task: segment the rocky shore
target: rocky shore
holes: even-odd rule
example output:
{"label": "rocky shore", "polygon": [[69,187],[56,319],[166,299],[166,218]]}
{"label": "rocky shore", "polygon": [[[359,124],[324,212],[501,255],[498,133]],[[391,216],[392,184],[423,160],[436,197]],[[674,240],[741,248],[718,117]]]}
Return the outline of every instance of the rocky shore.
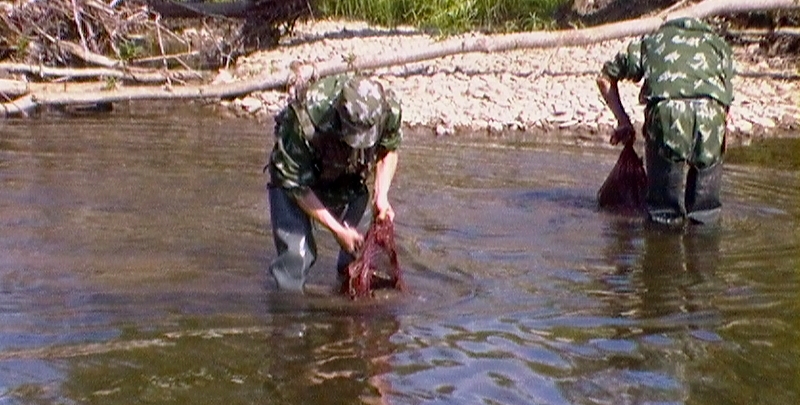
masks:
{"label": "rocky shore", "polygon": [[[482,133],[499,136],[510,133],[565,135],[577,142],[602,140],[616,122],[596,90],[595,79],[602,64],[625,46],[627,40],[614,40],[588,46],[522,50],[492,54],[472,53],[381,69],[373,72],[383,83],[394,90],[402,100],[405,124],[411,128],[427,128],[439,135],[459,133]],[[216,81],[233,81],[287,68],[292,61],[313,62],[340,59],[348,55],[358,56],[422,48],[436,42],[437,38],[411,28],[385,29],[356,22],[315,21],[297,26],[294,34],[274,50],[256,53],[240,59],[236,66],[219,74]],[[732,143],[747,144],[754,138],[795,134],[800,131],[800,79],[797,66],[757,55],[754,49],[735,47],[738,76],[734,79],[735,95],[729,126]],[[239,113],[267,120],[283,106],[286,94],[278,91],[258,92],[227,105]],[[625,105],[638,126],[644,113],[637,103],[638,85],[624,81],[620,87]]]}

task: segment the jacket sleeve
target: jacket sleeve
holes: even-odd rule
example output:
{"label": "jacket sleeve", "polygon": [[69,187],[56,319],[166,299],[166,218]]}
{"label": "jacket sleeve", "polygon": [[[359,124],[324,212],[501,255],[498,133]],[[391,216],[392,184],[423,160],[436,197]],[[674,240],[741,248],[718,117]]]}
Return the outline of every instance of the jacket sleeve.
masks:
{"label": "jacket sleeve", "polygon": [[390,108],[384,126],[383,131],[379,145],[382,150],[393,151],[398,149],[402,141],[403,136],[402,129],[402,107],[399,101],[395,95],[391,90],[387,90],[387,101]]}
{"label": "jacket sleeve", "polygon": [[721,39],[723,52],[723,68],[725,92],[729,97],[730,101],[728,103],[729,107],[734,99],[735,95],[733,88],[732,80],[737,73],[732,50],[729,44]]}
{"label": "jacket sleeve", "polygon": [[642,47],[643,41],[639,39],[630,42],[625,50],[618,53],[614,58],[603,65],[602,73],[611,78],[618,80],[630,80],[634,82],[640,81],[645,73],[642,64]]}
{"label": "jacket sleeve", "polygon": [[280,123],[276,127],[276,140],[271,155],[269,168],[272,183],[287,190],[293,194],[307,190],[317,179],[317,169],[315,165],[313,150],[303,134],[302,129],[292,107],[288,107],[279,114]]}

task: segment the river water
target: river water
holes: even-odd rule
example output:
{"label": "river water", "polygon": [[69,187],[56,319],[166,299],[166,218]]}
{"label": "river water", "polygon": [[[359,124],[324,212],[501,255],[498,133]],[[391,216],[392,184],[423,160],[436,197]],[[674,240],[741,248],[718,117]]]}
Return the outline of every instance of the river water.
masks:
{"label": "river water", "polygon": [[[597,211],[594,196],[620,150],[591,144],[582,147],[504,138],[408,136],[402,148],[400,168],[390,196],[397,213],[397,241],[409,293],[378,300],[351,302],[339,296],[299,296],[277,292],[265,269],[274,255],[261,170],[271,143],[268,128],[254,121],[222,118],[195,106],[125,106],[108,115],[0,122],[0,404],[380,404],[800,404],[800,163],[800,140],[786,140],[731,151],[724,179],[722,226],[671,232],[649,228],[639,219]],[[310,275],[313,284],[334,286],[335,244],[329,234],[319,231],[320,259]]]}

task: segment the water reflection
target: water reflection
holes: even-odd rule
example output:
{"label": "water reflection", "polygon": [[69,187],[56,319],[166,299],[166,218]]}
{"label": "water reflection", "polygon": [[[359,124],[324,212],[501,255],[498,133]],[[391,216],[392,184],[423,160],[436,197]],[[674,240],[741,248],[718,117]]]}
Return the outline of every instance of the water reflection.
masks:
{"label": "water reflection", "polygon": [[663,229],[638,222],[616,221],[611,224],[608,234],[613,242],[606,251],[615,270],[604,275],[603,281],[611,293],[609,300],[617,307],[616,314],[646,321],[665,322],[664,317],[673,317],[683,314],[692,314],[703,311],[702,290],[704,285],[712,284],[720,259],[721,229],[714,227],[690,227],[687,231]]}
{"label": "water reflection", "polygon": [[608,243],[602,250],[602,264],[597,266],[597,288],[587,290],[599,300],[595,320],[565,348],[572,356],[574,371],[571,378],[566,378],[560,383],[572,403],[682,403],[690,399],[693,376],[687,369],[688,363],[704,359],[703,347],[721,340],[713,331],[720,319],[720,314],[711,301],[717,292],[712,286],[720,256],[720,229],[693,228],[686,232],[652,227],[639,218],[609,216],[603,233]]}
{"label": "water reflection", "polygon": [[644,238],[640,287],[642,294],[641,310],[639,316],[644,319],[660,319],[664,317],[680,317],[684,314],[697,314],[714,309],[708,306],[708,298],[702,288],[705,283],[710,283],[716,273],[720,257],[720,229],[713,227],[701,227],[693,226],[684,232],[649,229]]}
{"label": "water reflection", "polygon": [[39,357],[56,364],[59,371],[56,381],[63,379],[65,384],[20,384],[7,394],[25,403],[61,402],[60,398],[68,398],[75,403],[89,404],[168,403],[219,403],[220,397],[231,403],[265,403],[269,404],[300,403],[328,404],[385,403],[392,387],[383,376],[392,370],[389,361],[394,350],[391,335],[397,331],[398,323],[394,318],[329,317],[297,315],[289,319],[271,319],[268,326],[244,328],[224,325],[239,322],[231,319],[216,319],[217,326],[205,319],[185,319],[171,332],[130,328],[121,336],[109,342],[67,347],[42,351],[16,352],[15,357]]}
{"label": "water reflection", "polygon": [[275,403],[304,403],[327,404],[370,403],[377,404],[386,403],[393,387],[385,375],[393,371],[391,364],[391,355],[396,351],[391,337],[399,330],[399,323],[391,317],[360,317],[356,316],[323,322],[317,321],[304,322],[302,317],[296,321],[294,327],[268,337],[267,345],[272,350],[289,355],[276,360],[267,371],[272,377],[265,386]]}

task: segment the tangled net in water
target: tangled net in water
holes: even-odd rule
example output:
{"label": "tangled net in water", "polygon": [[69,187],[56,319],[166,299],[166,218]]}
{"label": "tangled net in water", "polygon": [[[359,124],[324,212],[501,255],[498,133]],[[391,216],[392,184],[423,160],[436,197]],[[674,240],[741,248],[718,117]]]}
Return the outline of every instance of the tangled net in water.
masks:
{"label": "tangled net in water", "polygon": [[[353,299],[373,296],[374,289],[384,289],[391,288],[404,291],[405,287],[402,278],[394,240],[394,225],[392,220],[380,220],[375,217],[366,235],[363,247],[358,256],[347,268],[345,274],[345,279],[342,284],[342,292]],[[378,267],[382,264],[388,264],[389,269],[385,277],[379,273]]]}
{"label": "tangled net in water", "polygon": [[642,160],[633,148],[633,142],[628,142],[624,147],[616,163],[597,193],[598,203],[601,208],[630,214],[641,212],[645,206],[645,197],[647,186],[647,178]]}

